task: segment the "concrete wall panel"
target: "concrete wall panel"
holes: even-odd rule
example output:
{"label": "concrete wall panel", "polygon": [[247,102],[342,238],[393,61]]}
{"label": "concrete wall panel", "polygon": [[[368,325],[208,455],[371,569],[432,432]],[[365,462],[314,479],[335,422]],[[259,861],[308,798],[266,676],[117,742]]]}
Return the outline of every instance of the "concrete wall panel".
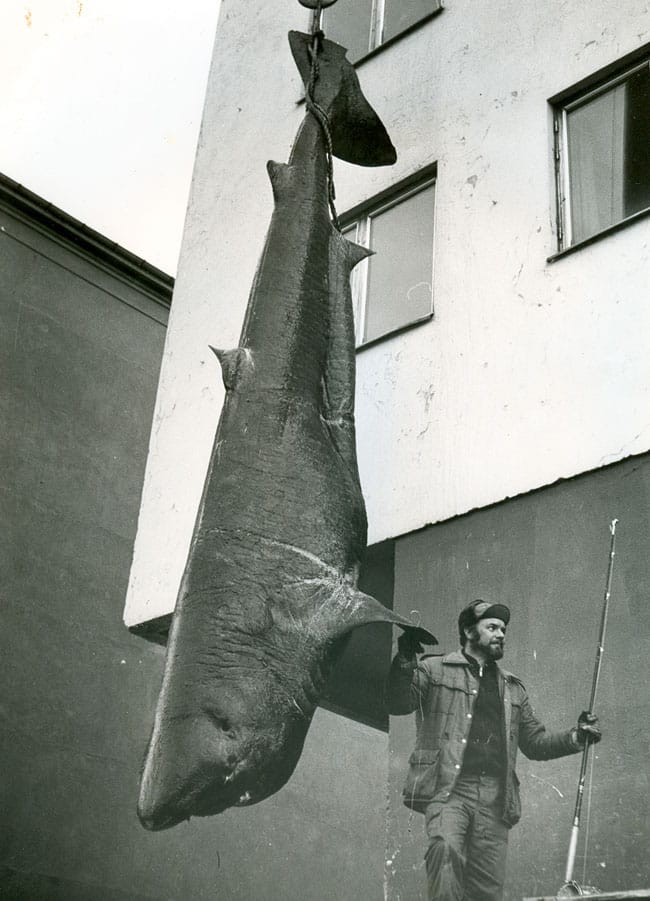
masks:
{"label": "concrete wall panel", "polygon": [[259,806],[152,834],[142,829],[135,814],[141,762],[151,729],[165,650],[127,632],[122,617],[167,310],[124,281],[0,206],[0,422],[0,568],[4,576],[0,617],[0,771],[0,897],[13,901],[197,901],[218,898],[227,901],[319,901],[323,898],[381,899],[385,832],[387,734],[320,710],[316,718],[298,772],[283,792]]}
{"label": "concrete wall panel", "polygon": [[[503,665],[523,679],[536,712],[549,729],[570,728],[589,701],[609,552],[609,521],[620,516],[610,612],[596,709],[605,735],[595,752],[589,805],[586,792],[575,877],[604,891],[640,889],[650,885],[650,870],[646,850],[650,836],[648,768],[648,742],[639,726],[650,716],[650,698],[643,685],[650,633],[645,612],[650,568],[648,553],[650,530],[650,458],[646,455],[406,536],[396,543],[395,607],[403,611],[419,608],[423,621],[439,638],[444,653],[458,646],[456,621],[460,608],[476,597],[504,601],[512,610]],[[511,831],[506,899],[555,894],[563,881],[580,764],[578,756],[543,762],[528,761],[520,755],[518,766],[524,808],[521,822]],[[414,739],[413,717],[391,717],[390,746],[389,899],[424,899],[423,853],[425,845],[421,814],[412,814],[401,803],[401,789]],[[586,869],[583,876],[584,843],[589,822]]]}

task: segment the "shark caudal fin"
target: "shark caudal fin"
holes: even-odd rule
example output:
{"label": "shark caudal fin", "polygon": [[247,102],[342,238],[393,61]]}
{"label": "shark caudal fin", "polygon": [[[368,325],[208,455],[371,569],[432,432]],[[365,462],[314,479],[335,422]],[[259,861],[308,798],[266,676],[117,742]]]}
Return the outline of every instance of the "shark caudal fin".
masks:
{"label": "shark caudal fin", "polygon": [[[318,56],[318,74],[314,89],[314,100],[327,114],[329,120],[333,154],[341,159],[358,165],[369,166],[393,165],[397,158],[395,149],[383,124],[362,93],[356,73],[351,63],[347,60],[345,48],[331,41],[322,39]],[[293,31],[288,34],[291,50],[306,89],[310,83],[312,63],[310,53],[311,36],[300,32]]]}

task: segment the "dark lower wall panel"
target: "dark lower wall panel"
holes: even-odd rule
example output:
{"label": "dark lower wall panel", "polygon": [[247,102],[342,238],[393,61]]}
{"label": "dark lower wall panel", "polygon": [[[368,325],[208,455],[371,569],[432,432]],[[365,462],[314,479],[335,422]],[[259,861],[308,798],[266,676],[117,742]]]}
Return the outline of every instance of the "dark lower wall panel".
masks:
{"label": "dark lower wall panel", "polygon": [[[597,707],[606,736],[595,752],[586,863],[581,843],[575,873],[605,891],[650,887],[650,859],[646,853],[650,840],[650,744],[647,733],[650,714],[647,666],[650,647],[650,456],[641,456],[424,530],[397,540],[395,560],[395,609],[404,612],[419,608],[423,622],[439,637],[442,651],[458,646],[456,623],[461,606],[477,597],[505,602],[513,610],[503,664],[523,679],[537,713],[549,728],[570,727],[589,698],[606,577],[610,520],[619,518],[611,607]],[[579,768],[579,757],[533,763],[520,756],[518,770],[522,786],[523,818],[510,834],[506,900],[555,893],[563,881]],[[407,900],[424,898],[423,817],[409,812],[401,803],[400,791],[414,736],[412,717],[391,717],[390,737],[389,898]],[[582,819],[586,825],[587,800]]]}
{"label": "dark lower wall panel", "polygon": [[123,892],[106,887],[86,884],[35,873],[24,873],[8,867],[0,867],[0,898],[9,901],[35,901],[46,898],[50,901],[88,901],[91,896],[93,901],[148,901],[152,897]]}
{"label": "dark lower wall panel", "polygon": [[[388,719],[382,690],[386,661],[390,654],[392,626],[378,623],[354,630],[348,635],[343,653],[332,671],[326,690],[323,706],[388,732]],[[386,541],[367,548],[359,579],[359,588],[392,609],[394,578],[394,541]]]}
{"label": "dark lower wall panel", "polygon": [[214,901],[321,901],[325,898],[380,900],[383,894],[387,735],[323,710],[318,712],[297,774],[280,794],[257,806],[152,835],[141,828],[135,813],[140,770],[162,676],[164,649],[127,632],[122,617],[165,330],[163,308],[120,281],[0,208],[0,571],[2,575],[0,635],[0,898],[15,901]]}

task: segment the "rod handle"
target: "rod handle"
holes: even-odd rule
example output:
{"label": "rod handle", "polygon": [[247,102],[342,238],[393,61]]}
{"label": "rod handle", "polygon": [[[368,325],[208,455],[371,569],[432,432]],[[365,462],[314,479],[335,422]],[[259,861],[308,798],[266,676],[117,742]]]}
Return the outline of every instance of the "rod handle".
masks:
{"label": "rod handle", "polygon": [[565,875],[565,882],[568,883],[572,881],[576,855],[579,831],[579,825],[574,822],[571,833],[567,861]]}

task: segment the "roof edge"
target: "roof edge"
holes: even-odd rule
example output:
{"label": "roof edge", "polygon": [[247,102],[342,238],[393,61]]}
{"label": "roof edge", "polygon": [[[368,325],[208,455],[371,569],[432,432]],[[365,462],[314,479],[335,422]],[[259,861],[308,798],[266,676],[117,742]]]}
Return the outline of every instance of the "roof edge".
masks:
{"label": "roof edge", "polygon": [[35,224],[79,254],[94,261],[124,280],[134,283],[155,301],[168,308],[171,304],[174,278],[78,220],[59,208],[40,197],[6,175],[0,173],[0,205]]}

